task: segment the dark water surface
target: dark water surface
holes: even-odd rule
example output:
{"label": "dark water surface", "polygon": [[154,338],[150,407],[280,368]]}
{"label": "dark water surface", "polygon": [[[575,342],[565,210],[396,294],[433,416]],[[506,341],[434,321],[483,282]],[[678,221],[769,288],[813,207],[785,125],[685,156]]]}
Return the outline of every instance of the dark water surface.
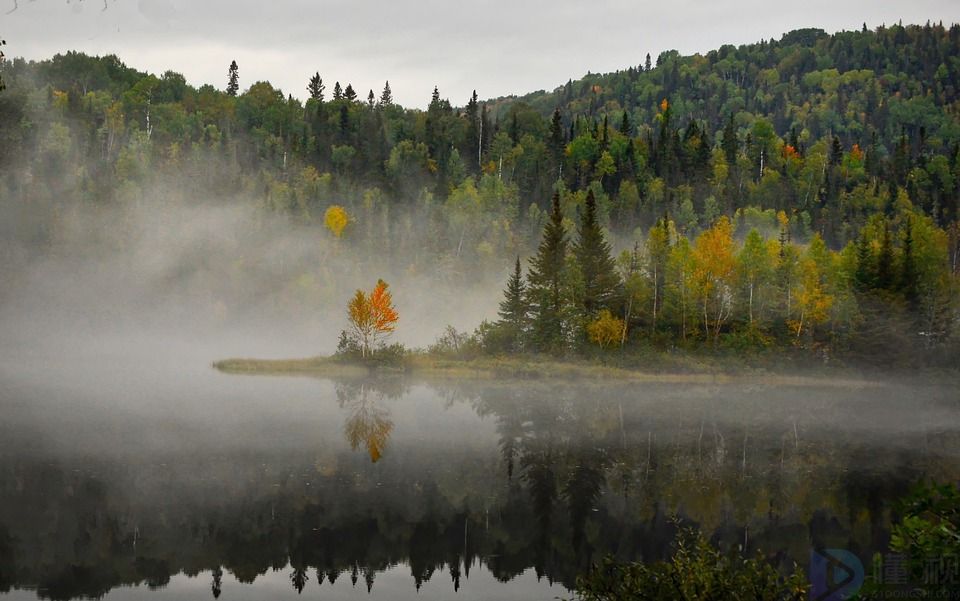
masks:
{"label": "dark water surface", "polygon": [[226,376],[213,371],[194,352],[135,355],[92,351],[53,366],[46,356],[7,352],[0,376],[0,597],[13,599],[102,597],[109,599],[257,599],[306,597],[332,599],[548,599],[565,595],[585,566],[605,555],[648,560],[666,557],[679,523],[698,524],[717,544],[760,549],[783,567],[806,561],[813,546],[848,548],[864,558],[887,547],[892,502],[922,476],[955,481],[960,475],[960,422],[955,388],[933,382],[892,381],[834,386],[759,381],[714,384],[509,382],[427,382],[391,377],[363,380]]}

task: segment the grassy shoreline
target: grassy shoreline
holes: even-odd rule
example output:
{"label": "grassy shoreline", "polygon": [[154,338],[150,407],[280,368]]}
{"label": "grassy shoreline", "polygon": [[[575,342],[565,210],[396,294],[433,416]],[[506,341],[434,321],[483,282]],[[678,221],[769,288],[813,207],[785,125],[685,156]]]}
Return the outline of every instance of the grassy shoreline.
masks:
{"label": "grassy shoreline", "polygon": [[634,366],[615,365],[587,359],[560,359],[537,357],[484,357],[468,359],[446,358],[422,354],[414,354],[403,358],[399,363],[388,365],[360,362],[333,356],[321,356],[293,359],[230,358],[213,363],[213,367],[223,373],[241,375],[339,377],[363,377],[378,374],[399,374],[432,379],[483,380],[513,379],[611,381],[642,383],[719,384],[742,382],[785,386],[874,387],[883,385],[876,377],[846,368],[834,367],[788,373],[787,366],[757,367],[734,361],[709,361],[687,356]]}

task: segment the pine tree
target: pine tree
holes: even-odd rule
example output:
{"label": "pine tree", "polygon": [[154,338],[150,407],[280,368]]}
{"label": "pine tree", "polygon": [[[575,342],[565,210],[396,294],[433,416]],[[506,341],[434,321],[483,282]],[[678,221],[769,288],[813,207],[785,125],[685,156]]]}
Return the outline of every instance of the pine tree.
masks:
{"label": "pine tree", "polygon": [[[5,60],[4,52],[0,49],[0,65],[2,65]],[[0,79],[0,91],[3,91],[6,87],[6,86],[1,76]],[[0,47],[6,45],[6,41],[1,39],[0,40]]]}
{"label": "pine tree", "polygon": [[333,99],[334,101],[343,99],[343,91],[338,80],[335,84],[333,91]]}
{"label": "pine tree", "polygon": [[611,246],[606,240],[598,219],[595,197],[592,188],[587,194],[584,213],[581,217],[578,229],[578,239],[573,249],[583,280],[583,301],[582,309],[587,317],[592,318],[600,309],[610,309],[620,283],[617,275],[614,261],[611,255]]}
{"label": "pine tree", "polygon": [[227,95],[234,97],[238,95],[239,87],[238,66],[235,60],[233,60],[229,68],[228,75],[228,84],[226,90]]}
{"label": "pine tree", "polygon": [[832,165],[837,166],[841,164],[843,156],[843,151],[841,143],[838,136],[834,136],[831,144],[830,163]]}
{"label": "pine tree", "polygon": [[392,92],[390,86],[389,81],[386,81],[383,91],[380,97],[379,104],[384,107],[393,105],[393,101]]}
{"label": "pine tree", "polygon": [[857,241],[856,251],[857,263],[855,275],[856,288],[862,292],[872,289],[875,284],[875,268],[870,241],[867,235],[866,228],[863,228]]}
{"label": "pine tree", "polygon": [[560,109],[556,108],[551,119],[549,134],[549,149],[555,166],[558,171],[563,161],[566,142]]}
{"label": "pine tree", "polygon": [[564,347],[564,321],[563,317],[564,303],[564,284],[567,247],[566,233],[563,224],[559,192],[555,192],[552,201],[552,209],[536,255],[531,260],[530,272],[528,278],[528,297],[532,315],[531,346],[537,350],[549,352],[561,352]]}
{"label": "pine tree", "polygon": [[514,273],[509,280],[504,295],[504,299],[500,304],[499,313],[500,319],[498,325],[503,333],[511,352],[519,352],[523,350],[523,343],[526,332],[529,308],[526,297],[526,292],[521,269],[519,255],[516,260]]}
{"label": "pine tree", "polygon": [[899,286],[911,308],[915,308],[917,299],[919,295],[916,259],[914,252],[913,221],[912,217],[908,215],[904,227],[904,237],[902,245],[900,279]]}
{"label": "pine tree", "polygon": [[731,114],[723,131],[723,135],[721,144],[728,166],[733,167],[736,163],[737,155],[739,147],[733,115]]}
{"label": "pine tree", "polygon": [[479,104],[476,90],[474,90],[465,108],[465,114],[467,125],[464,131],[464,137],[462,142],[463,156],[468,158],[467,164],[473,165],[473,158],[476,157],[476,166],[479,171],[481,158],[480,153],[480,138],[479,131],[480,127],[479,116]]}
{"label": "pine tree", "polygon": [[878,288],[885,290],[892,290],[895,284],[894,277],[894,259],[892,239],[889,224],[885,222],[882,234],[881,245],[877,258],[876,271],[876,284]]}
{"label": "pine tree", "polygon": [[628,111],[625,108],[622,115],[619,132],[627,137],[631,137],[632,133],[632,125],[631,125]]}
{"label": "pine tree", "polygon": [[318,72],[313,76],[312,76],[307,87],[311,99],[315,100],[319,103],[323,103],[323,94],[325,87]]}
{"label": "pine tree", "polygon": [[343,92],[343,98],[351,102],[355,101],[357,97],[356,93],[353,88],[352,85],[348,83],[347,86]]}
{"label": "pine tree", "polygon": [[647,52],[644,65],[644,70],[647,72],[651,71],[652,67],[651,55]]}
{"label": "pine tree", "polygon": [[368,107],[368,108],[372,109],[375,107],[376,99],[372,89],[369,90],[367,101]]}

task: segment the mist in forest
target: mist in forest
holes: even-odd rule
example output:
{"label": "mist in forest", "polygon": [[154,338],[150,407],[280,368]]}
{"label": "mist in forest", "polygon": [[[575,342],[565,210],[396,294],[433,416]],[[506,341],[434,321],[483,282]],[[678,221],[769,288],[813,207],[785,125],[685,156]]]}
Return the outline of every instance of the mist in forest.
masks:
{"label": "mist in forest", "polygon": [[[31,214],[29,207],[10,202],[0,205],[3,288],[0,292],[0,336],[5,354],[15,361],[31,348],[57,361],[118,353],[140,355],[161,362],[167,355],[182,357],[185,352],[205,363],[224,356],[308,356],[333,352],[339,332],[347,326],[345,304],[356,288],[369,289],[380,277],[390,283],[401,318],[394,339],[410,347],[425,347],[449,324],[462,330],[474,328],[481,320],[495,315],[500,283],[495,273],[444,280],[441,268],[416,270],[411,260],[401,256],[375,255],[349,240],[336,240],[324,229],[304,226],[236,200],[169,203],[161,190],[147,191],[134,205]],[[43,243],[30,238],[30,233],[44,238]]]}

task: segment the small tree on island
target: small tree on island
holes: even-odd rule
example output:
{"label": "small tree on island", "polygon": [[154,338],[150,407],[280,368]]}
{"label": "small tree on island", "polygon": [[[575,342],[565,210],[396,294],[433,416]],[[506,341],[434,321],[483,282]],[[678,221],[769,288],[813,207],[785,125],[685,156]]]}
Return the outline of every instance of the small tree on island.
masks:
{"label": "small tree on island", "polygon": [[399,317],[392,303],[392,296],[388,289],[388,284],[380,279],[369,295],[358,289],[348,304],[348,319],[352,329],[351,334],[361,353],[361,357],[365,358],[370,355],[374,346],[380,343],[394,331]]}

